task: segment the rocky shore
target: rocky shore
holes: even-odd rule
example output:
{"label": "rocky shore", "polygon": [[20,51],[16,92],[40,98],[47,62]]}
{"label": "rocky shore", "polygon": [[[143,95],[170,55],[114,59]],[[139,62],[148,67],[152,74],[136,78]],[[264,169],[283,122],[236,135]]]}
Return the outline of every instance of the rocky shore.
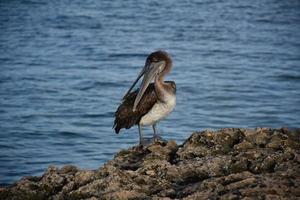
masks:
{"label": "rocky shore", "polygon": [[173,141],[166,142],[157,141],[146,147],[135,146],[127,150],[120,151],[113,159],[97,170],[81,170],[74,166],[65,166],[59,169],[51,165],[41,177],[25,177],[13,185],[7,188],[0,188],[0,199],[18,199],[22,200],[47,199],[59,200],[68,199],[72,200],[81,199],[110,199],[114,200],[121,199],[212,199],[300,199],[300,130],[258,128],[254,129],[224,129],[217,131],[194,132],[183,144],[178,145]]}

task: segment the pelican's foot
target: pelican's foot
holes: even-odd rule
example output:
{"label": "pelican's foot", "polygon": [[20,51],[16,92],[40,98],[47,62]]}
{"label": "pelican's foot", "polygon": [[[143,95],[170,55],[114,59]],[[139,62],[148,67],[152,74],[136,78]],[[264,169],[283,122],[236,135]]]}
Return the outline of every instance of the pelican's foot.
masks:
{"label": "pelican's foot", "polygon": [[168,141],[160,136],[158,135],[154,135],[152,138],[153,142],[157,141],[157,140],[167,143]]}
{"label": "pelican's foot", "polygon": [[142,138],[142,139],[139,145],[142,146],[148,146],[157,141],[160,141],[164,143],[167,143],[168,141],[160,136],[156,135],[150,138]]}
{"label": "pelican's foot", "polygon": [[153,139],[151,138],[142,138],[141,142],[140,140],[140,145],[143,146],[149,146],[153,141]]}

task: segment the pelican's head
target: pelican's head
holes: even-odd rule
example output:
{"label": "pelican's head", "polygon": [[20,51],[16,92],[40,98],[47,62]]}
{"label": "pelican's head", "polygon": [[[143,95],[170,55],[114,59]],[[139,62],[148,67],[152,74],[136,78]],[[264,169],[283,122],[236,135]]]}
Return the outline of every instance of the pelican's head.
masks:
{"label": "pelican's head", "polygon": [[135,111],[137,106],[141,99],[144,93],[151,82],[152,81],[157,78],[163,78],[166,74],[170,72],[172,66],[172,62],[171,58],[167,52],[161,50],[151,53],[147,58],[145,64],[142,70],[126,94],[123,98],[123,99],[129,94],[132,89],[143,75],[143,79],[137,96],[134,103],[133,110],[134,111]]}

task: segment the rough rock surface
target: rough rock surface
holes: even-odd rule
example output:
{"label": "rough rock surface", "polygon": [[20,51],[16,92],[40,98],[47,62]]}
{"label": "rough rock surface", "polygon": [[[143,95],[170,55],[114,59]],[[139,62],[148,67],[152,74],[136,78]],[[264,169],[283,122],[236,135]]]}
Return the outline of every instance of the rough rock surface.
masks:
{"label": "rough rock surface", "polygon": [[0,199],[53,199],[57,200],[64,199],[150,199],[259,199],[300,199],[300,130],[258,128],[254,129],[225,129],[217,131],[206,131],[193,133],[182,145],[178,145],[173,141],[168,142],[156,141],[149,146],[145,147],[136,146],[129,149],[120,151],[113,159],[97,170],[80,170],[74,166],[66,166],[60,169],[53,166],[49,167],[42,177],[25,177],[13,185],[7,188],[0,188]]}

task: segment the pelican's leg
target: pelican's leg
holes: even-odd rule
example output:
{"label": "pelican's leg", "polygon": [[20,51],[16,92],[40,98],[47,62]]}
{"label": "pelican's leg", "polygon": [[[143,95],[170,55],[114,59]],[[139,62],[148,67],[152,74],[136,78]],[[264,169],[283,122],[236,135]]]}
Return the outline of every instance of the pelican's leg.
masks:
{"label": "pelican's leg", "polygon": [[157,138],[158,135],[157,134],[156,124],[154,124],[152,125],[153,131],[154,134],[153,135],[154,138]]}
{"label": "pelican's leg", "polygon": [[158,134],[157,130],[156,126],[157,128],[156,124],[153,124],[152,126],[154,134],[153,135],[153,140],[155,141],[156,140],[160,140],[167,143],[168,141],[164,139],[160,136]]}
{"label": "pelican's leg", "polygon": [[142,126],[139,124],[138,123],[139,137],[140,145],[142,145]]}

